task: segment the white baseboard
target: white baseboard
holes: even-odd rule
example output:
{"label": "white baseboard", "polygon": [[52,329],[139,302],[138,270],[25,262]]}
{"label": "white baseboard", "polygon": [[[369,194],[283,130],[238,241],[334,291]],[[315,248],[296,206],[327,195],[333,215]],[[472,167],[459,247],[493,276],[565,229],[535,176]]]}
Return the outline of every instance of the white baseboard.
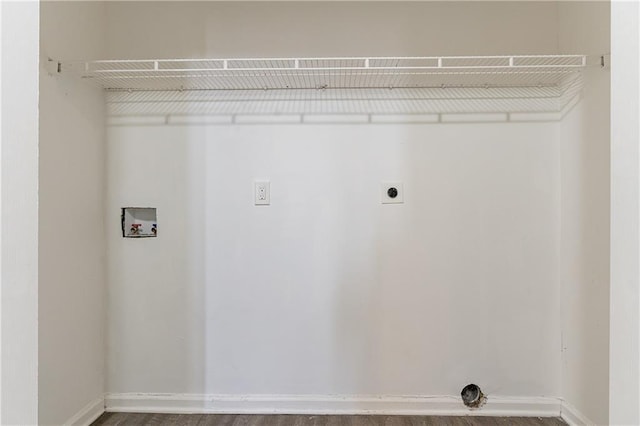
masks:
{"label": "white baseboard", "polygon": [[575,407],[567,402],[562,400],[561,417],[569,426],[592,426],[596,424],[590,420]]}
{"label": "white baseboard", "polygon": [[533,397],[529,398],[488,396],[486,404],[480,409],[469,409],[462,404],[459,396],[364,396],[342,395],[227,395],[173,394],[113,393],[105,395],[106,412],[200,413],[267,414],[375,414],[398,415],[438,415],[559,417],[561,413],[561,400],[557,398]]}
{"label": "white baseboard", "polygon": [[63,424],[66,426],[88,426],[92,423],[105,412],[105,400],[103,396],[101,396],[88,404],[82,409],[67,421]]}

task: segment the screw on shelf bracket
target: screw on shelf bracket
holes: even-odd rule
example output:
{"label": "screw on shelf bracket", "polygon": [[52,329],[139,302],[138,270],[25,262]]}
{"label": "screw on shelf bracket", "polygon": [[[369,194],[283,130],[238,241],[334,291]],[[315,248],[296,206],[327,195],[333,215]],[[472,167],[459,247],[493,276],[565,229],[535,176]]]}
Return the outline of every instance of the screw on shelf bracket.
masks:
{"label": "screw on shelf bracket", "polygon": [[611,65],[611,54],[598,54],[596,55],[586,55],[583,60],[582,67],[591,67],[593,68],[598,67],[604,69],[609,69]]}

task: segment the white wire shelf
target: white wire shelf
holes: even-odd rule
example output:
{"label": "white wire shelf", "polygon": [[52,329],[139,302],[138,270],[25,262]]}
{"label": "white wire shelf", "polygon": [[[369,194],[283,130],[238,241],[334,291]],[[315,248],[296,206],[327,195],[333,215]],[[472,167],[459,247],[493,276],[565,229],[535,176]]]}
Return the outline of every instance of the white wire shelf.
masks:
{"label": "white wire shelf", "polygon": [[585,55],[546,55],[520,56],[300,58],[110,60],[62,63],[59,68],[106,89],[109,115],[270,114],[377,114],[559,112],[579,94],[582,86],[581,74],[590,59]]}
{"label": "white wire shelf", "polygon": [[539,55],[533,56],[404,57],[336,58],[206,59],[199,60],[183,59],[149,60],[108,60],[64,63],[62,68],[78,74],[84,79],[90,80],[109,90],[239,90],[383,88],[497,87],[557,87],[565,77],[580,71],[587,63],[586,55]]}

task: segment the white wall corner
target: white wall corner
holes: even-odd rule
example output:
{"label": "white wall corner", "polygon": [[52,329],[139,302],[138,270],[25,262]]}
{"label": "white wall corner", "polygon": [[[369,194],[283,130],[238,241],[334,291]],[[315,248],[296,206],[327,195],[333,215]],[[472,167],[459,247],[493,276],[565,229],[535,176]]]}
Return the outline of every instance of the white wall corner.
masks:
{"label": "white wall corner", "polygon": [[90,425],[105,412],[105,400],[104,395],[94,400],[89,403],[73,416],[63,424],[66,426],[88,426]]}
{"label": "white wall corner", "polygon": [[596,424],[589,419],[575,407],[566,401],[562,400],[561,417],[569,426],[591,426]]}

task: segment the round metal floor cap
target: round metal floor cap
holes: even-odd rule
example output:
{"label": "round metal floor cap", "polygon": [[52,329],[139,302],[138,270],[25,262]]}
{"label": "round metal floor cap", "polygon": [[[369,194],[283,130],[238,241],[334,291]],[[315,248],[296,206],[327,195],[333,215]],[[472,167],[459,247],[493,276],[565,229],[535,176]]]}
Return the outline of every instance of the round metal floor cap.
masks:
{"label": "round metal floor cap", "polygon": [[482,393],[478,385],[472,384],[468,384],[462,389],[461,394],[462,399],[464,404],[468,406],[473,406],[477,405],[482,397]]}

